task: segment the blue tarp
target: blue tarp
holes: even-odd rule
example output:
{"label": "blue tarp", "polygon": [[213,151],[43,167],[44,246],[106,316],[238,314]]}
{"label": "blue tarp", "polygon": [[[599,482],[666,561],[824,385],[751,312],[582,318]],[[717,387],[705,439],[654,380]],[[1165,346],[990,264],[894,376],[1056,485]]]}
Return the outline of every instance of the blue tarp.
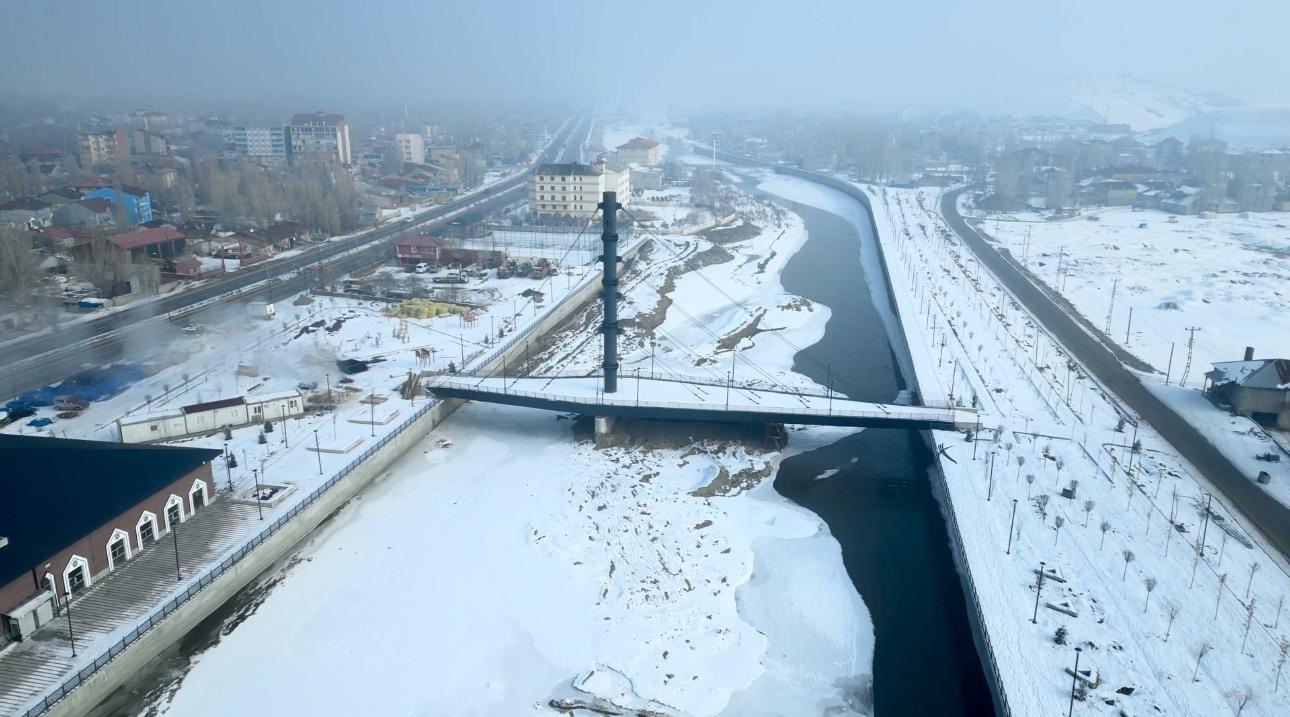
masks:
{"label": "blue tarp", "polygon": [[43,407],[52,406],[57,398],[63,396],[78,395],[90,401],[98,401],[117,395],[130,385],[146,377],[146,373],[142,367],[133,363],[122,363],[103,367],[88,369],[77,374],[59,384],[26,391],[17,397],[18,401],[34,406]]}

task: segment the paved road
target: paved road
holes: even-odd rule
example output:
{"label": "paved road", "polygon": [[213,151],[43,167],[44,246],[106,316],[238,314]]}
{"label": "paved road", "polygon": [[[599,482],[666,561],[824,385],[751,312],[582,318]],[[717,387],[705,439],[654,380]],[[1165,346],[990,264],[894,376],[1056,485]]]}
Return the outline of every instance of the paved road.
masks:
{"label": "paved road", "polygon": [[956,204],[962,189],[943,194],[940,212],[959,236],[1027,309],[1054,336],[1107,388],[1159,432],[1171,445],[1212,483],[1285,555],[1290,555],[1290,511],[1267,495],[1191,425],[1146,388],[1136,375],[1127,370],[1117,359],[1114,351],[1086,331],[1046,293],[1029,280],[1010,260],[1002,255],[959,215]]}
{"label": "paved road", "polygon": [[[195,318],[194,307],[207,301],[213,309],[230,300],[262,299],[275,302],[303,291],[318,281],[314,269],[321,264],[326,277],[337,277],[389,258],[389,242],[395,235],[413,228],[434,228],[455,220],[471,220],[523,198],[528,171],[481,191],[429,211],[418,217],[389,224],[342,240],[319,245],[298,256],[266,263],[264,268],[232,273],[224,278],[150,302],[133,305],[91,321],[68,326],[56,332],[37,335],[0,346],[0,365],[5,367],[0,394],[15,395],[25,390],[61,380],[88,365],[98,365],[122,359],[130,342],[124,336],[152,318],[179,312]],[[558,161],[576,154],[589,129],[588,116],[568,124],[535,163]],[[166,340],[165,329],[149,335],[145,341]],[[448,218],[449,214],[473,205],[468,212]]]}

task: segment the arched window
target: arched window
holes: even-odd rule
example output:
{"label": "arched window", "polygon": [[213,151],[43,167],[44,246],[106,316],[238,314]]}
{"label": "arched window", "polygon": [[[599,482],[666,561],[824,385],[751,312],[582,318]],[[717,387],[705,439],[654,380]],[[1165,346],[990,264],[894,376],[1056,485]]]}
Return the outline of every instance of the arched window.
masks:
{"label": "arched window", "polygon": [[132,554],[130,546],[128,533],[120,528],[114,530],[112,534],[107,541],[106,548],[109,570],[114,570],[118,564],[122,564],[130,558]]}
{"label": "arched window", "polygon": [[90,574],[88,560],[78,555],[73,555],[69,560],[67,565],[63,572],[65,594],[70,596],[80,592],[91,585],[92,579]]}
{"label": "arched window", "polygon": [[156,515],[150,511],[144,511],[136,525],[137,545],[141,551],[147,545],[157,540],[159,534]]}
{"label": "arched window", "polygon": [[185,518],[183,500],[178,496],[172,493],[167,500],[165,507],[165,522],[167,531],[172,530],[175,525],[182,522]]}
{"label": "arched window", "polygon": [[199,509],[206,506],[208,502],[207,486],[204,481],[197,479],[191,487],[189,491],[190,505],[190,511],[193,515]]}

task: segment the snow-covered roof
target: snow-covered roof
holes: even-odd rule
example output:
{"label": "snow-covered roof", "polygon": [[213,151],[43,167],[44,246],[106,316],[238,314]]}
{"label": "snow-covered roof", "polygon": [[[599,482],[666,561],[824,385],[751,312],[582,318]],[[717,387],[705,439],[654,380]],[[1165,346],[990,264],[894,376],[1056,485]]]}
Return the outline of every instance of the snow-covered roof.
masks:
{"label": "snow-covered roof", "polygon": [[121,417],[117,422],[121,425],[133,425],[149,423],[161,420],[180,417],[184,415],[182,409],[167,409],[163,410],[150,412]]}
{"label": "snow-covered roof", "polygon": [[1221,362],[1213,364],[1215,369],[1206,375],[1216,384],[1235,382],[1242,387],[1276,389],[1284,390],[1290,387],[1290,359],[1260,359],[1262,360]]}
{"label": "snow-covered roof", "polygon": [[250,404],[261,403],[278,400],[295,399],[300,399],[300,392],[296,390],[282,391],[269,393],[250,395],[245,397],[245,403]]}

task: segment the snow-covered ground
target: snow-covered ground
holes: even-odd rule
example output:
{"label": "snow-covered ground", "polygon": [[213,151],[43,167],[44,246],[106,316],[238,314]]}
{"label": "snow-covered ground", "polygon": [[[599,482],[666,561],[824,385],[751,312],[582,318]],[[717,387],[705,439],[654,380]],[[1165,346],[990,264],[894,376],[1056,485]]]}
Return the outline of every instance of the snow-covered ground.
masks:
{"label": "snow-covered ground", "polygon": [[[711,441],[663,448],[605,447],[573,442],[570,424],[560,416],[521,409],[468,404],[312,539],[257,611],[197,660],[176,691],[157,705],[163,714],[263,712],[449,714],[547,713],[551,697],[593,699],[668,715],[856,713],[866,709],[854,701],[868,689],[873,635],[867,612],[843,568],[839,547],[818,517],[779,498],[769,483],[782,454]],[[718,344],[737,346],[736,378],[808,385],[790,369],[795,350],[775,334],[807,346],[820,338],[829,312],[784,292],[778,274],[807,236],[799,218],[758,201],[746,200],[739,209],[758,229],[718,246],[705,237],[663,237],[623,278],[623,375],[638,368],[723,379],[732,362]],[[598,365],[597,310],[592,308],[550,345],[534,372],[591,372]],[[790,450],[809,450],[849,434],[836,428],[795,432]],[[372,690],[318,690],[324,682],[370,685]],[[782,331],[759,333],[748,328],[754,319]]]}
{"label": "snow-covered ground", "polygon": [[[1275,692],[1276,671],[1290,624],[1281,604],[1290,587],[1285,561],[1259,538],[1207,483],[1145,424],[1135,429],[1133,417],[1065,355],[944,225],[937,213],[938,191],[869,188],[921,390],[930,399],[953,392],[979,401],[986,430],[977,446],[964,442],[961,434],[936,432],[950,508],[972,574],[970,600],[980,604],[1012,714],[1051,714],[1066,709],[1076,646],[1081,647],[1080,670],[1094,669],[1099,683],[1076,709],[1081,714],[1219,715],[1236,713],[1240,692],[1253,693],[1244,715],[1290,714],[1290,689]],[[1041,560],[1053,571],[1036,603],[1035,582]],[[1212,494],[1214,515],[1206,519],[1203,506]],[[1060,494],[1077,480],[1073,499]],[[1130,450],[1135,434],[1143,450]]]}
{"label": "snow-covered ground", "polygon": [[[1207,402],[1198,392],[1214,362],[1241,360],[1245,346],[1253,346],[1256,358],[1290,357],[1290,213],[1227,214],[1175,217],[1159,211],[1112,208],[1094,211],[1095,222],[1084,218],[1056,222],[1030,221],[1034,215],[1017,215],[1001,221],[986,219],[978,225],[985,235],[1006,249],[1040,280],[1063,294],[1094,327],[1106,331],[1111,339],[1153,367],[1156,372],[1140,372],[1145,383],[1197,425],[1252,478],[1265,469],[1274,476],[1266,491],[1290,506],[1290,454],[1280,451],[1252,420],[1232,416]],[[1270,451],[1283,454],[1280,463],[1260,462],[1254,457]],[[1184,377],[1190,328],[1195,328],[1191,366]]]}

